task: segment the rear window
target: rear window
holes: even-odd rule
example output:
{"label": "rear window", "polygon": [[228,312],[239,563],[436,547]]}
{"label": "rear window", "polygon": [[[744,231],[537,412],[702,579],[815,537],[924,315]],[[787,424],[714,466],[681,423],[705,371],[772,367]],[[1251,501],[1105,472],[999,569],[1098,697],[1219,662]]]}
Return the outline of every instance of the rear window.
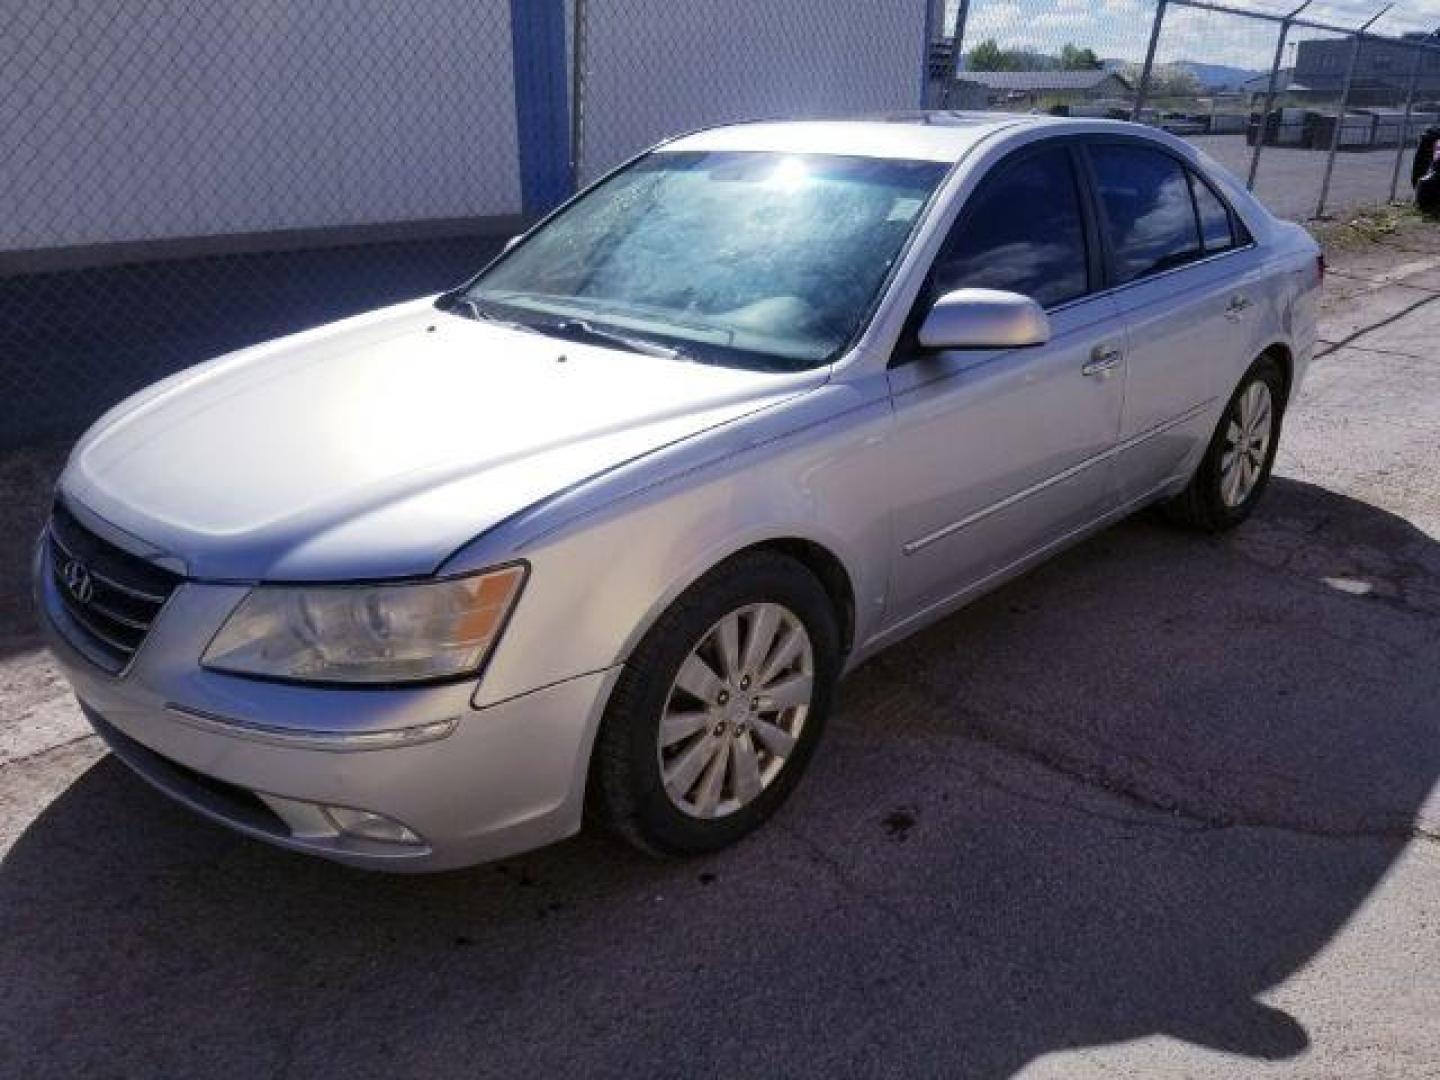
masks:
{"label": "rear window", "polygon": [[1202,243],[1207,254],[1228,250],[1235,245],[1229,210],[1203,180],[1192,174],[1191,180],[1201,231]]}
{"label": "rear window", "polygon": [[1116,284],[1123,284],[1179,266],[1198,257],[1203,248],[1186,170],[1177,160],[1160,151],[1132,145],[1097,145],[1090,149],[1115,264]]}

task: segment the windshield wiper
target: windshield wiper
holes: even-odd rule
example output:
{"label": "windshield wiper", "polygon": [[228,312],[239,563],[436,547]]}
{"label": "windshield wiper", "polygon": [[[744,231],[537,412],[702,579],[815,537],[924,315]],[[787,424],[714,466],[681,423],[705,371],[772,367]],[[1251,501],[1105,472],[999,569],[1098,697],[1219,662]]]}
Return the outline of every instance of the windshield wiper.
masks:
{"label": "windshield wiper", "polygon": [[461,291],[443,298],[443,310],[479,321],[485,321],[513,329],[525,330],[529,328],[522,323],[502,317],[489,310],[477,299]]}
{"label": "windshield wiper", "polygon": [[572,317],[565,317],[551,321],[531,323],[533,328],[543,333],[574,339],[587,340],[622,348],[628,351],[673,360],[683,355],[680,350],[643,339],[596,326],[584,319]]}
{"label": "windshield wiper", "polygon": [[575,340],[585,340],[620,348],[631,352],[668,359],[692,359],[679,348],[668,347],[643,338],[596,326],[586,319],[572,316],[562,316],[551,319],[511,319],[498,315],[477,298],[461,291],[442,298],[442,309],[466,317],[532,333]]}

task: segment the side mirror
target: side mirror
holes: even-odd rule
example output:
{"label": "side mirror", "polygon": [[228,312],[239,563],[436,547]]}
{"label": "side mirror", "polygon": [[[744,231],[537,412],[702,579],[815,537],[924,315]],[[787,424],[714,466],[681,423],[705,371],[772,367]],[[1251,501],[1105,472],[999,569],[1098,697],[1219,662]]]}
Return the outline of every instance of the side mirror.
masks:
{"label": "side mirror", "polygon": [[936,301],[920,327],[918,338],[921,346],[928,349],[999,349],[1043,345],[1049,341],[1051,332],[1048,318],[1040,305],[1030,298],[1019,294],[988,289],[966,288],[947,293]]}
{"label": "side mirror", "polygon": [[523,234],[513,236],[506,240],[503,246],[502,252],[508,252],[516,246],[523,238]]}

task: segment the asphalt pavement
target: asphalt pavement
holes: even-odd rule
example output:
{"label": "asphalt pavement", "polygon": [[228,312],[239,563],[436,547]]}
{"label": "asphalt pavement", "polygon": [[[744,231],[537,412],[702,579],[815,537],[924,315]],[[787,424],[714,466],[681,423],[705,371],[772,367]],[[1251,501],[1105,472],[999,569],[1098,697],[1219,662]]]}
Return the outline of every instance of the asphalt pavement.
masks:
{"label": "asphalt pavement", "polygon": [[[1328,155],[1327,150],[1271,146],[1263,147],[1254,192],[1273,213],[1291,220],[1307,222],[1315,215]],[[1372,150],[1344,150],[1337,155],[1326,200],[1326,217],[1339,217],[1356,208],[1383,203],[1389,199],[1397,151],[1393,148]],[[1243,134],[1199,135],[1188,139],[1243,180],[1247,178],[1253,152]],[[1413,148],[1405,151],[1397,196],[1409,198],[1409,171]]]}
{"label": "asphalt pavement", "polygon": [[1144,515],[1110,530],[869,663],[844,683],[837,714],[804,784],[770,827],[717,858],[656,864],[592,834],[501,864],[427,878],[394,878],[345,869],[243,840],[172,805],[102,753],[38,645],[23,596],[24,557],[63,447],[0,460],[0,489],[9,511],[0,550],[0,1076],[507,1076],[1440,1077],[1440,364],[1440,228],[1417,224],[1333,251],[1323,353],[1288,418],[1277,479],[1254,520],[1226,538],[1197,538]]}

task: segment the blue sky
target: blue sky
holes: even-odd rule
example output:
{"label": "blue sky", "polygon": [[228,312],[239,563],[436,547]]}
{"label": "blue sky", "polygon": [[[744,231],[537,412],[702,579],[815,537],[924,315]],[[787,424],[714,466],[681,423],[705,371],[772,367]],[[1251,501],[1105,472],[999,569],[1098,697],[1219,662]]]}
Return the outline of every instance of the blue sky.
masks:
{"label": "blue sky", "polygon": [[[1056,52],[1068,41],[1093,48],[1102,58],[1142,59],[1155,9],[1155,0],[972,0],[965,41],[967,48],[992,36],[1004,47]],[[1274,53],[1276,26],[1271,23],[1172,6],[1159,49],[1161,61],[1182,59],[1255,68],[1268,67]],[[1430,30],[1440,27],[1440,0],[1401,0],[1373,27],[1375,32],[1397,35],[1410,30]],[[1304,17],[1340,25],[1358,25],[1384,5],[1370,0],[1315,0]],[[1277,14],[1293,9],[1301,0],[1224,0],[1230,6]],[[1329,36],[1296,29],[1290,40]],[[947,0],[947,27],[952,26],[957,0]]]}

